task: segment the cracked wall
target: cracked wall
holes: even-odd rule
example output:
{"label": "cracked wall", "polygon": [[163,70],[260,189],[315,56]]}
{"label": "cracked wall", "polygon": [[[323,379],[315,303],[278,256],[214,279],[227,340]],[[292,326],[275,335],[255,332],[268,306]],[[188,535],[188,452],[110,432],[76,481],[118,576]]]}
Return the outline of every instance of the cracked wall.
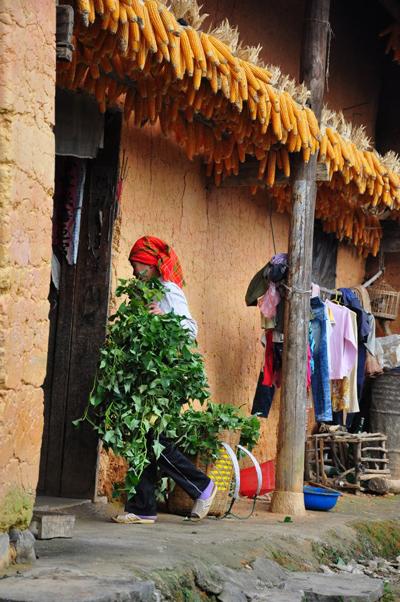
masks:
{"label": "cracked wall", "polygon": [[54,150],[55,22],[55,4],[53,0],[2,0],[0,7],[0,133],[1,154],[0,169],[0,440],[0,532],[13,525],[24,526],[29,520],[37,482],[43,418],[43,393],[41,387],[45,375],[48,332],[48,303],[51,251],[51,220],[54,177]]}

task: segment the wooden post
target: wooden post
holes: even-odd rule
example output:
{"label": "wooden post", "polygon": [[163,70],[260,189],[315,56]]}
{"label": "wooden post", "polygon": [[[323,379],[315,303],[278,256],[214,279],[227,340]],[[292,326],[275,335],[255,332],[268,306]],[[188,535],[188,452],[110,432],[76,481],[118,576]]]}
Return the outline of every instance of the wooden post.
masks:
{"label": "wooden post", "polygon": [[[289,255],[288,294],[285,310],[285,329],[283,363],[283,376],[280,411],[276,477],[276,490],[273,495],[271,507],[272,512],[296,515],[305,514],[303,490],[304,462],[304,451],[306,431],[306,375],[309,314],[309,305],[311,281],[313,234],[316,192],[316,170],[317,158],[315,154],[306,165],[298,155],[292,162],[292,209],[289,245]],[[321,115],[323,99],[329,26],[329,14],[330,0],[307,0],[306,4],[300,67],[300,77],[311,91],[311,106],[319,120]]]}

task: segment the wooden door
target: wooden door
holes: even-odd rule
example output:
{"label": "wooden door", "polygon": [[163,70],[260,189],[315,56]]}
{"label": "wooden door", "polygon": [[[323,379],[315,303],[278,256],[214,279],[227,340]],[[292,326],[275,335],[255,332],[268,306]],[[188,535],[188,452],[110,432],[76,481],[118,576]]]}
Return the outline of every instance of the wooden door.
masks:
{"label": "wooden door", "polygon": [[100,348],[104,340],[108,311],[110,284],[110,270],[113,222],[115,210],[121,118],[118,112],[106,114],[104,138],[104,148],[99,151],[96,159],[86,160],[86,176],[81,218],[78,255],[76,265],[69,265],[65,260],[61,262],[61,274],[57,301],[50,314],[50,328],[47,373],[44,385],[45,401],[45,422],[42,446],[38,494],[71,497],[93,497],[95,490],[95,480],[97,457],[97,437],[89,425],[83,424],[77,429],[71,422],[83,414],[94,379]]}

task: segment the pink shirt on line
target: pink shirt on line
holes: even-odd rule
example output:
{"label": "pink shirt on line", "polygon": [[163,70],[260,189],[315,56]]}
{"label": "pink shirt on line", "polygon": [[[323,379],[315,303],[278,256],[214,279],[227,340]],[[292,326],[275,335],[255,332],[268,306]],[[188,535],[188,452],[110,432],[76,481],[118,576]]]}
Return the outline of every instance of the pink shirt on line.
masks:
{"label": "pink shirt on line", "polygon": [[330,367],[330,379],[341,379],[349,376],[355,364],[357,357],[357,344],[352,322],[350,310],[345,307],[326,300],[326,304],[331,310],[335,321],[329,341],[331,358]]}

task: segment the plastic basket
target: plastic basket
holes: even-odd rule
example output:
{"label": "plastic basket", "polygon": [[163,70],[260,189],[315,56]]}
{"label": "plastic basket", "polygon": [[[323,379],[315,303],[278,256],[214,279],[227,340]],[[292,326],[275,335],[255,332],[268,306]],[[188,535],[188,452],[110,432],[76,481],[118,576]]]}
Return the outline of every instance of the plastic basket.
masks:
{"label": "plastic basket", "polygon": [[[253,497],[257,491],[257,475],[255,467],[254,466],[240,470],[240,495],[246,497]],[[275,490],[275,460],[270,460],[265,462],[261,463],[262,483],[259,495],[262,495]]]}
{"label": "plastic basket", "polygon": [[[222,516],[226,511],[228,506],[230,486],[232,481],[233,471],[233,467],[226,450],[223,449],[219,457],[215,463],[204,464],[199,456],[190,459],[196,467],[204,472],[217,483],[218,491],[215,497],[209,514],[213,516]],[[168,508],[170,512],[174,514],[185,515],[190,514],[194,503],[193,499],[179,486],[176,484],[173,490],[168,497]],[[235,451],[240,439],[240,431],[221,431],[217,439],[226,443]]]}
{"label": "plastic basket", "polygon": [[372,312],[375,317],[391,320],[395,320],[397,317],[399,309],[400,293],[398,292],[385,282],[382,279],[379,283],[369,288],[369,296],[370,296]]}

